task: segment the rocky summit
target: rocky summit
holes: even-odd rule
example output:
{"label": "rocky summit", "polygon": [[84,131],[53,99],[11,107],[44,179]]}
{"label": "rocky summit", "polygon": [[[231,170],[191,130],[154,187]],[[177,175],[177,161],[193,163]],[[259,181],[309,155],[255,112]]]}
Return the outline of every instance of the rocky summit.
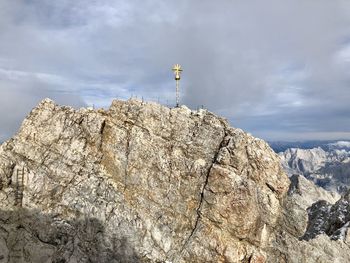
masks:
{"label": "rocky summit", "polygon": [[[282,169],[279,158],[264,141],[253,137],[239,129],[230,127],[227,121],[205,110],[193,111],[184,106],[171,109],[155,103],[146,103],[136,100],[114,101],[108,110],[78,109],[57,105],[47,98],[33,109],[23,123],[18,133],[0,146],[0,262],[60,263],[71,262],[166,262],[170,263],[195,262],[243,262],[252,263],[275,262],[350,262],[350,254],[346,236],[348,216],[341,222],[334,220],[337,225],[330,238],[326,231],[304,232],[315,224],[309,223],[309,216],[317,219],[317,206],[321,213],[337,202],[337,198],[324,192],[301,177],[290,180]],[[334,207],[344,206],[344,201],[339,201]],[[312,204],[325,198],[323,205]],[[327,227],[334,222],[326,217]],[[338,236],[333,235],[337,230],[342,231]]]}

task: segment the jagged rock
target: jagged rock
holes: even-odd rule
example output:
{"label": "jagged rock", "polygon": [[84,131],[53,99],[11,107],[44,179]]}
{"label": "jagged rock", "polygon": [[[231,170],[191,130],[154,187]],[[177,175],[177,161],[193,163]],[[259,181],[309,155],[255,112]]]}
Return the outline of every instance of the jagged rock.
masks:
{"label": "jagged rock", "polygon": [[[349,243],[345,240],[337,240],[326,231],[331,224],[325,223],[327,218],[335,218],[334,214],[329,216],[331,207],[337,207],[341,202],[340,195],[328,192],[312,183],[301,175],[293,175],[291,178],[291,184],[288,193],[283,202],[283,212],[279,222],[279,226],[274,239],[271,240],[271,249],[268,253],[270,257],[270,262],[290,262],[294,263],[305,262],[325,262],[329,263],[334,262],[345,263],[350,261],[350,256]],[[348,226],[345,224],[342,229],[344,234],[344,228]]]}
{"label": "jagged rock", "polygon": [[281,228],[283,228],[296,237],[299,237],[303,235],[307,226],[308,220],[308,216],[307,209],[315,203],[323,199],[325,202],[333,204],[340,199],[340,195],[336,193],[331,193],[319,187],[318,187],[301,175],[294,175],[290,177],[291,183],[289,188],[287,197],[284,199],[283,206],[283,215],[282,220],[285,220],[281,224]]}
{"label": "jagged rock", "polygon": [[[228,125],[226,121],[205,110],[192,111],[185,107],[170,109],[157,104],[138,101],[114,101],[108,110],[75,109],[57,106],[52,100],[44,100],[25,119],[18,134],[0,147],[0,179],[3,186],[0,192],[1,228],[0,251],[5,251],[2,256],[12,262],[115,262],[264,262],[268,256],[265,249],[279,217],[281,209],[281,201],[289,186],[289,180],[280,167],[279,160],[266,143]],[[15,235],[16,240],[22,239],[27,241],[18,243],[8,233]],[[24,169],[24,177],[17,174]],[[18,214],[18,221],[12,218]]]}
{"label": "jagged rock", "polygon": [[328,214],[330,213],[331,205],[331,204],[324,200],[320,200],[315,203],[309,208],[308,209],[308,224],[307,229],[305,233],[301,238],[307,240],[309,240],[321,234],[327,233],[326,232],[329,227],[327,223]]}
{"label": "jagged rock", "polygon": [[172,109],[153,103],[145,103],[136,100],[124,101],[114,101],[108,110],[78,109],[59,106],[49,99],[41,102],[24,121],[17,135],[0,146],[0,262],[57,262],[166,262],[170,263],[195,262],[348,262],[350,258],[346,241],[332,241],[327,235],[322,234],[308,241],[298,239],[305,233],[308,217],[306,208],[323,197],[329,202],[335,202],[336,196],[328,195],[308,184],[303,177],[292,178],[292,185],[281,167],[279,158],[265,142],[230,126],[225,120],[205,110],[193,111],[184,106]]}
{"label": "jagged rock", "polygon": [[320,200],[324,200],[332,204],[333,204],[341,198],[340,194],[335,192],[331,192],[327,191],[322,188],[317,186],[312,182],[306,179],[304,176],[295,174],[290,177],[291,183],[288,192],[289,197],[296,201],[297,205],[304,210],[309,207],[316,202]]}
{"label": "jagged rock", "polygon": [[331,237],[332,240],[337,240],[339,239],[346,240],[349,225],[350,221],[350,191],[345,195],[333,205],[327,202],[322,200],[315,203],[308,209],[308,224],[306,232],[302,238],[308,240],[313,238],[323,233]]}

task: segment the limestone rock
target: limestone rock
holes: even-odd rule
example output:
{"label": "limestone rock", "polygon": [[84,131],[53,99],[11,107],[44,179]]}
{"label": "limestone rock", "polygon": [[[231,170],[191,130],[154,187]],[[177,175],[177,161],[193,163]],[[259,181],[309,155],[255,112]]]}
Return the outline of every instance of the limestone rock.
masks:
{"label": "limestone rock", "polygon": [[[24,121],[18,134],[0,147],[1,215],[1,256],[12,262],[79,262],[145,262],[236,262],[244,261],[260,262],[268,257],[264,249],[278,219],[281,209],[281,201],[289,186],[289,181],[279,165],[278,158],[266,143],[228,125],[226,121],[205,110],[192,111],[185,107],[170,109],[154,103],[145,103],[135,100],[125,101],[114,101],[108,110],[74,109],[56,105],[53,101],[46,99],[35,108]],[[26,242],[15,241],[25,238]]]}
{"label": "limestone rock", "polygon": [[294,175],[290,177],[291,183],[286,197],[283,202],[283,215],[280,219],[284,221],[281,224],[281,228],[292,234],[297,238],[303,235],[307,226],[308,222],[308,216],[307,209],[317,202],[322,201],[332,204],[340,199],[340,195],[336,193],[331,193],[317,186],[307,179],[301,175]]}
{"label": "limestone rock", "polygon": [[[346,214],[346,211],[339,209],[339,207],[346,207],[338,204],[344,204],[344,199],[337,194],[328,192],[312,183],[301,175],[295,175],[291,177],[291,184],[288,193],[283,202],[283,212],[279,222],[280,226],[277,229],[275,238],[271,240],[271,247],[269,253],[269,262],[291,262],[295,263],[302,262],[320,262],[329,263],[334,262],[345,263],[350,261],[350,252],[346,234],[348,226],[346,222],[339,227],[336,227],[337,218],[336,213]],[[341,239],[339,235],[336,239],[334,233],[339,233],[343,234]],[[334,231],[328,231],[330,226],[337,229]]]}
{"label": "limestone rock", "polygon": [[[299,182],[293,191],[289,189],[290,182],[280,165],[279,158],[265,142],[229,125],[225,120],[205,110],[193,111],[185,107],[171,109],[154,103],[145,103],[137,100],[114,101],[108,110],[76,109],[56,105],[53,101],[46,99],[35,108],[24,121],[18,133],[0,146],[0,262],[103,262],[256,262],[307,262],[294,260],[316,255],[310,262],[319,262],[316,256],[325,254],[325,263],[347,245],[344,241],[331,241],[328,236],[319,236],[309,241],[299,240],[307,225],[307,208],[312,202],[298,206],[297,192],[305,187]],[[326,251],[327,242],[339,242]],[[317,191],[306,199],[316,201]]]}
{"label": "limestone rock", "polygon": [[308,210],[308,226],[306,231],[302,239],[309,240],[321,234],[325,234],[331,237],[332,240],[338,240],[340,239],[345,240],[347,235],[348,229],[350,222],[350,191],[345,195],[333,205],[323,200],[321,200],[313,204]]}

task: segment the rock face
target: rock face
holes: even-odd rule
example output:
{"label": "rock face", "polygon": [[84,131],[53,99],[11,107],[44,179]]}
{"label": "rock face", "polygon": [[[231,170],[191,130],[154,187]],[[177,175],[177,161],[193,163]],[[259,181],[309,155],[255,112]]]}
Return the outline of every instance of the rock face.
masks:
{"label": "rock face", "polygon": [[[330,193],[319,187],[300,175],[295,175],[291,177],[291,184],[287,195],[283,201],[283,211],[276,230],[275,239],[271,241],[271,251],[268,253],[270,262],[290,262],[294,263],[305,262],[334,262],[343,263],[350,262],[350,239],[347,233],[348,224],[346,224],[348,219],[344,218],[341,222],[337,219],[339,215],[344,215],[349,212],[345,209],[341,209],[344,198],[334,193]],[[334,213],[328,215],[328,207],[332,207]],[[323,231],[325,225],[335,231]],[[333,235],[333,233],[338,233],[341,231],[342,235]]]}
{"label": "rock face", "polygon": [[114,101],[109,110],[77,110],[67,107],[60,107],[50,100],[44,100],[25,120],[18,134],[12,139],[2,145],[0,150],[1,206],[1,229],[0,249],[3,262],[210,262],[262,262],[267,256],[265,249],[281,211],[281,200],[288,189],[289,181],[278,163],[278,158],[266,143],[249,135],[238,129],[230,128],[226,121],[204,110],[193,112],[185,107],[170,109],[159,105],[132,100],[127,102]]}
{"label": "rock face", "polygon": [[308,215],[309,217],[307,230],[302,238],[306,240],[309,240],[321,234],[325,234],[331,237],[332,240],[338,240],[340,239],[345,240],[347,236],[347,233],[350,222],[350,192],[349,192],[340,199],[333,205],[328,202],[324,200],[318,201],[308,208]]}
{"label": "rock face", "polygon": [[[340,254],[345,261],[350,258],[342,249],[348,245],[343,241],[331,241],[328,236],[322,235],[308,241],[298,239],[305,233],[308,218],[306,207],[317,201],[321,192],[313,191],[306,206],[302,201],[304,186],[299,178],[289,189],[290,181],[282,169],[278,157],[265,142],[229,126],[225,120],[205,110],[192,111],[185,107],[170,109],[161,105],[134,100],[128,101],[114,101],[108,110],[73,109],[68,107],[60,107],[50,100],[44,100],[25,119],[18,134],[0,146],[0,262],[57,262],[227,262],[333,262]],[[311,253],[324,255],[324,261],[320,261]],[[301,257],[312,258],[307,261],[294,261]],[[331,245],[333,250],[328,253],[323,247]],[[333,196],[328,196],[326,201],[333,202]],[[338,242],[335,248],[330,242]],[[322,237],[322,241],[313,241]]]}

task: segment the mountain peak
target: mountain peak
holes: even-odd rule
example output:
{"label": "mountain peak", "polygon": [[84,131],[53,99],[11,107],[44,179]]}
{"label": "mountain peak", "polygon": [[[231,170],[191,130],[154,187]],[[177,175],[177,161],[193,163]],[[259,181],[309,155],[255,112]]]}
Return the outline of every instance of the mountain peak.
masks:
{"label": "mountain peak", "polygon": [[[257,139],[241,130],[230,126],[226,120],[206,110],[193,111],[184,106],[171,109],[162,105],[135,100],[124,101],[114,100],[109,109],[76,109],[58,105],[50,100],[43,100],[25,119],[17,135],[0,147],[0,223],[5,232],[0,232],[0,256],[8,260],[26,258],[28,262],[39,262],[38,258],[53,262],[137,262],[263,262],[278,262],[281,252],[288,259],[295,255],[284,252],[287,241],[280,241],[281,221],[285,212],[284,203],[290,183],[280,164],[278,157],[263,140]],[[27,240],[13,244],[11,240]],[[294,242],[299,242],[295,236],[290,238]]]}

